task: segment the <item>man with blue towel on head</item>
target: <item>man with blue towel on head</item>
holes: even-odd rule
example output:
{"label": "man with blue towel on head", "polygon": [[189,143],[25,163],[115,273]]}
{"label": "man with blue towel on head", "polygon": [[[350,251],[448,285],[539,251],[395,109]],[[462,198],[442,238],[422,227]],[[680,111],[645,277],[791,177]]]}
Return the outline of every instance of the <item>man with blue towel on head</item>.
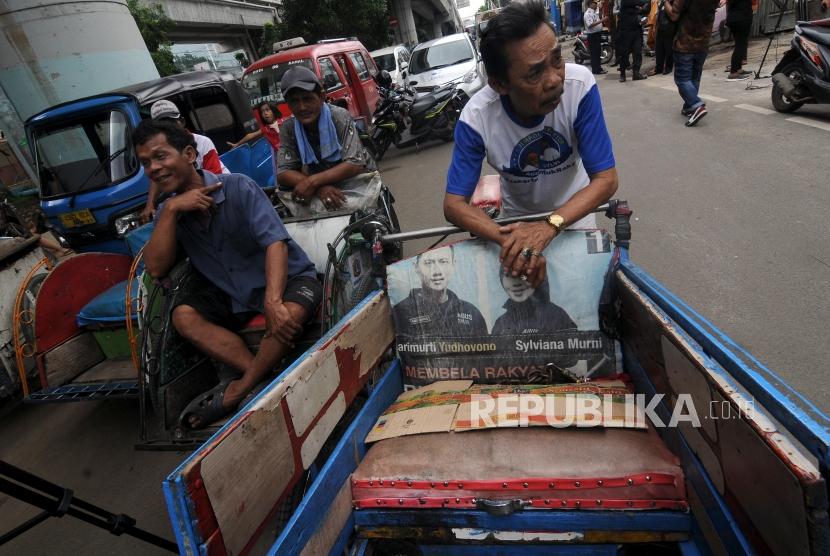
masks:
{"label": "man with blue towel on head", "polygon": [[340,184],[359,175],[376,169],[373,160],[363,147],[350,112],[326,102],[326,94],[319,79],[313,71],[303,66],[297,66],[286,71],[281,81],[281,91],[293,115],[284,121],[280,130],[281,142],[278,155],[277,176],[280,189],[291,189],[294,202],[308,204],[317,196],[327,210],[338,210],[346,204],[346,198]]}

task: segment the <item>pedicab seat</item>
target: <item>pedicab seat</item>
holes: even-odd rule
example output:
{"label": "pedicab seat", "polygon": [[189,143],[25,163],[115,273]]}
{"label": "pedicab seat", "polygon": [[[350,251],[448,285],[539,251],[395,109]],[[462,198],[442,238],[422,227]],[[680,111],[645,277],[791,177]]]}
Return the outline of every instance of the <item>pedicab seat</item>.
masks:
{"label": "pedicab seat", "polygon": [[422,434],[385,439],[373,444],[352,476],[353,505],[358,508],[470,508],[475,508],[477,500],[520,499],[532,509],[587,510],[687,510],[684,477],[679,461],[668,449],[654,429],[526,427]]}
{"label": "pedicab seat", "polygon": [[[94,298],[79,311],[76,317],[76,322],[79,327],[100,326],[124,326],[126,319],[126,295],[128,280],[123,280],[109,288]],[[134,277],[131,288],[131,300],[132,306],[131,317],[135,322],[138,313],[136,309],[139,295],[139,279]]]}

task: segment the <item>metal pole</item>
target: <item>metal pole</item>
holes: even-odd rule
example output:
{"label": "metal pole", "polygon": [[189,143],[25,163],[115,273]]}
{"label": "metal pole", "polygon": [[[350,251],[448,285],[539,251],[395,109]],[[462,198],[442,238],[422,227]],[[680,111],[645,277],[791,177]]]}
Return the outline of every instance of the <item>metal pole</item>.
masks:
{"label": "metal pole", "polygon": [[95,526],[106,530],[115,535],[125,534],[172,552],[178,552],[178,546],[173,542],[135,527],[135,519],[125,514],[114,514],[82,500],[74,497],[72,490],[62,487],[0,460],[0,491],[26,503],[44,510],[44,512],[15,528],[7,534],[0,536],[0,546],[42,522],[49,517],[61,517],[69,515]]}
{"label": "metal pole", "polygon": [[[381,241],[385,244],[439,236],[465,232],[466,231],[455,226],[445,226],[408,232],[404,232],[393,234],[389,234],[382,236]],[[494,222],[500,225],[504,225],[519,222],[537,221],[547,218],[551,212],[545,212],[507,218],[495,219]],[[608,204],[603,204],[590,212],[595,213],[606,212],[609,206]]]}

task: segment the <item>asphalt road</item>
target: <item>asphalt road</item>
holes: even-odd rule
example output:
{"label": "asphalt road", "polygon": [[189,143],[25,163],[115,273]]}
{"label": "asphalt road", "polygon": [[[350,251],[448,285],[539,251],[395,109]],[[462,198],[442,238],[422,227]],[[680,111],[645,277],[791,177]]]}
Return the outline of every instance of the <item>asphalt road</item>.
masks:
{"label": "asphalt road", "polygon": [[[679,113],[680,101],[668,76],[620,85],[612,74],[599,82],[621,180],[619,197],[628,199],[635,211],[632,257],[635,261],[763,361],[825,411],[830,410],[830,391],[824,380],[830,354],[830,338],[825,321],[830,313],[830,227],[824,207],[830,206],[827,172],[827,146],[830,142],[830,107],[805,107],[796,114],[801,120],[770,112],[769,89],[745,90],[747,82],[726,82],[722,71],[727,54],[714,55],[703,78],[702,92],[707,95],[710,113],[696,128],[686,129]],[[185,457],[183,453],[139,452],[132,447],[138,437],[137,404],[113,401],[52,406],[25,406],[0,419],[0,457],[74,490],[76,495],[109,510],[131,514],[141,527],[172,539],[161,490],[161,480]],[[444,224],[441,201],[452,145],[435,142],[419,150],[391,151],[381,164],[382,175],[395,194],[402,227],[406,230]],[[159,554],[163,553],[126,537],[116,537],[70,518],[53,519],[0,549],[1,554]],[[0,496],[0,531],[5,531],[37,512],[32,508]],[[407,244],[409,255],[429,245],[428,240]],[[750,51],[750,62],[761,58],[757,43]]]}

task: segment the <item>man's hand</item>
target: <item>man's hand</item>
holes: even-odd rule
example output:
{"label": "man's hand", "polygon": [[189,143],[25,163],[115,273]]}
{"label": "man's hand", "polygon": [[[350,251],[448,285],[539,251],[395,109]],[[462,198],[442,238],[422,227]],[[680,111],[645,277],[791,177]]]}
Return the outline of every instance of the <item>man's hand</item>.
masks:
{"label": "man's hand", "polygon": [[504,268],[511,272],[513,276],[525,275],[535,288],[545,278],[545,260],[541,253],[555,236],[557,231],[545,222],[535,222],[531,223],[516,223],[500,227],[499,231],[504,235],[501,244],[500,262]]}
{"label": "man's hand", "polygon": [[293,189],[293,197],[297,202],[306,203],[313,197],[320,186],[318,185],[317,180],[313,174],[304,178],[296,184]]}
{"label": "man's hand", "polygon": [[316,192],[317,195],[323,203],[327,210],[336,210],[341,208],[346,202],[346,198],[343,192],[335,186],[331,185],[323,185]]}
{"label": "man's hand", "polygon": [[183,194],[174,196],[168,203],[168,208],[172,207],[173,210],[180,212],[188,212],[200,210],[205,211],[209,210],[214,204],[214,198],[209,194],[223,186],[221,182],[216,184],[197,189],[192,189]]}
{"label": "man's hand", "polygon": [[302,330],[302,326],[294,320],[290,312],[281,301],[265,301],[266,330],[265,337],[273,337],[282,343],[291,346],[293,345],[293,340]]}
{"label": "man's hand", "polygon": [[146,224],[154,218],[156,210],[151,204],[147,204],[140,214],[140,220],[141,224]]}

